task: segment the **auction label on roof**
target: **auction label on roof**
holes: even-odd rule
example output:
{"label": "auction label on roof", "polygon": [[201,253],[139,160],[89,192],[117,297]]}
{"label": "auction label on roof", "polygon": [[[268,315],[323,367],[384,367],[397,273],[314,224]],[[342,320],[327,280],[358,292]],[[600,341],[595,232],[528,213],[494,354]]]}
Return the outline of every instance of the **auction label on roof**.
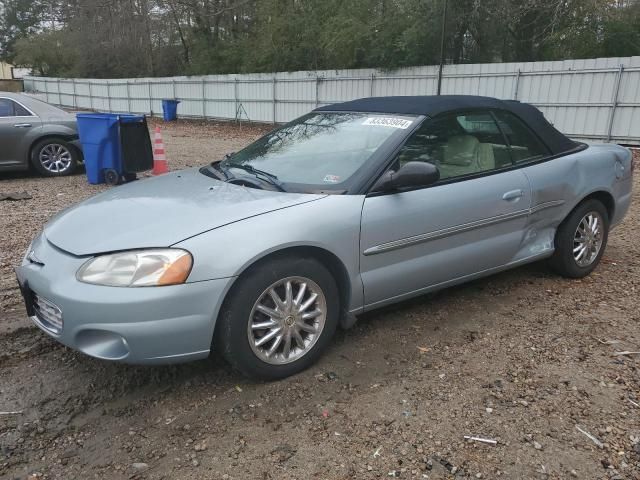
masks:
{"label": "auction label on roof", "polygon": [[363,123],[363,125],[367,125],[382,126],[394,128],[407,129],[413,122],[410,120],[392,117],[368,117]]}

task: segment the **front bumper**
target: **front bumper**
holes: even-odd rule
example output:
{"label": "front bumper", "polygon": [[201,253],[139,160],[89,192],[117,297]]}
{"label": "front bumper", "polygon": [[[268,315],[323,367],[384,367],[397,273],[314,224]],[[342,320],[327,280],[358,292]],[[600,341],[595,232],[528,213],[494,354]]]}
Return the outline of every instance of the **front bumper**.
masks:
{"label": "front bumper", "polygon": [[[27,305],[27,310],[35,324],[62,344],[97,358],[136,364],[160,364],[181,362],[208,357],[218,310],[231,279],[219,279],[172,286],[128,288],[91,285],[76,281],[76,271],[88,259],[73,256],[56,248],[41,235],[35,241],[20,267],[16,268],[16,274]],[[58,331],[42,318],[32,304],[34,293],[60,309],[63,327]]]}

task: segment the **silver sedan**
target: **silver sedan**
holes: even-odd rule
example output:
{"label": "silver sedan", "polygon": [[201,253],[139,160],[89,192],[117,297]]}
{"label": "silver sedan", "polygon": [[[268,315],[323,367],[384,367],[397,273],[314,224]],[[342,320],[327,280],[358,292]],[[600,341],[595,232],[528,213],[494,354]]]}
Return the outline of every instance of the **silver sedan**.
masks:
{"label": "silver sedan", "polygon": [[621,222],[630,205],[633,167],[630,150],[614,145],[586,145],[572,141],[553,128],[534,106],[480,96],[370,98],[323,107],[276,129],[239,152],[201,168],[176,172],[112,189],[59,214],[31,244],[17,273],[29,317],[44,331],[62,343],[99,359],[147,364],[179,362],[206,357],[217,348],[234,367],[255,378],[278,379],[299,372],[318,359],[338,327],[348,328],[362,312],[537,260],[546,260],[557,273],[574,279],[590,274],[602,257],[610,230]]}
{"label": "silver sedan", "polygon": [[0,92],[0,163],[0,171],[28,170],[31,166],[43,176],[60,176],[72,174],[82,157],[75,116],[30,96],[7,92]]}

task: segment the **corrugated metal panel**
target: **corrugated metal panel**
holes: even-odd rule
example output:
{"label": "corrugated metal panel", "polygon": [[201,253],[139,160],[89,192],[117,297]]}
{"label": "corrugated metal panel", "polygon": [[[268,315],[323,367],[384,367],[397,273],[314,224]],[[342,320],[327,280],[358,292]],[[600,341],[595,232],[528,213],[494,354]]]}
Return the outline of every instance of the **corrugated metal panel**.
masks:
{"label": "corrugated metal panel", "polygon": [[[391,72],[372,69],[295,72],[279,72],[271,74],[215,75],[195,77],[151,78],[106,80],[102,79],[69,79],[25,77],[25,89],[52,103],[71,108],[118,112],[132,112],[158,115],[162,112],[161,102],[164,98],[180,100],[179,115],[191,117],[248,120],[262,122],[285,122],[304,114],[318,106],[361,97],[393,95],[431,95],[436,93],[438,66],[420,66],[404,68]],[[626,57],[545,62],[448,65],[444,68],[442,92],[446,94],[470,94],[525,101],[538,106],[555,126],[570,136],[587,140],[608,140],[640,145],[640,57]]]}

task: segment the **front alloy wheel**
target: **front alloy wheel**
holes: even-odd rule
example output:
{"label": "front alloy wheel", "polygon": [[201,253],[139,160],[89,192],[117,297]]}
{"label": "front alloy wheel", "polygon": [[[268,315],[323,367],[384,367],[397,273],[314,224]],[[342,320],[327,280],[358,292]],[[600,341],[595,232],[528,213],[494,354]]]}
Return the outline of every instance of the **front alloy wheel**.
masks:
{"label": "front alloy wheel", "polygon": [[320,337],[326,321],[326,299],[320,287],[310,279],[302,277],[288,277],[274,283],[267,288],[253,306],[248,324],[248,337],[251,348],[258,358],[269,364],[280,365],[296,361],[310,351]]}
{"label": "front alloy wheel", "polygon": [[237,369],[249,376],[265,380],[281,379],[304,370],[316,361],[327,347],[338,325],[340,301],[336,282],[330,271],[316,259],[279,255],[258,262],[241,275],[227,297],[221,310],[214,334],[214,347]]}

